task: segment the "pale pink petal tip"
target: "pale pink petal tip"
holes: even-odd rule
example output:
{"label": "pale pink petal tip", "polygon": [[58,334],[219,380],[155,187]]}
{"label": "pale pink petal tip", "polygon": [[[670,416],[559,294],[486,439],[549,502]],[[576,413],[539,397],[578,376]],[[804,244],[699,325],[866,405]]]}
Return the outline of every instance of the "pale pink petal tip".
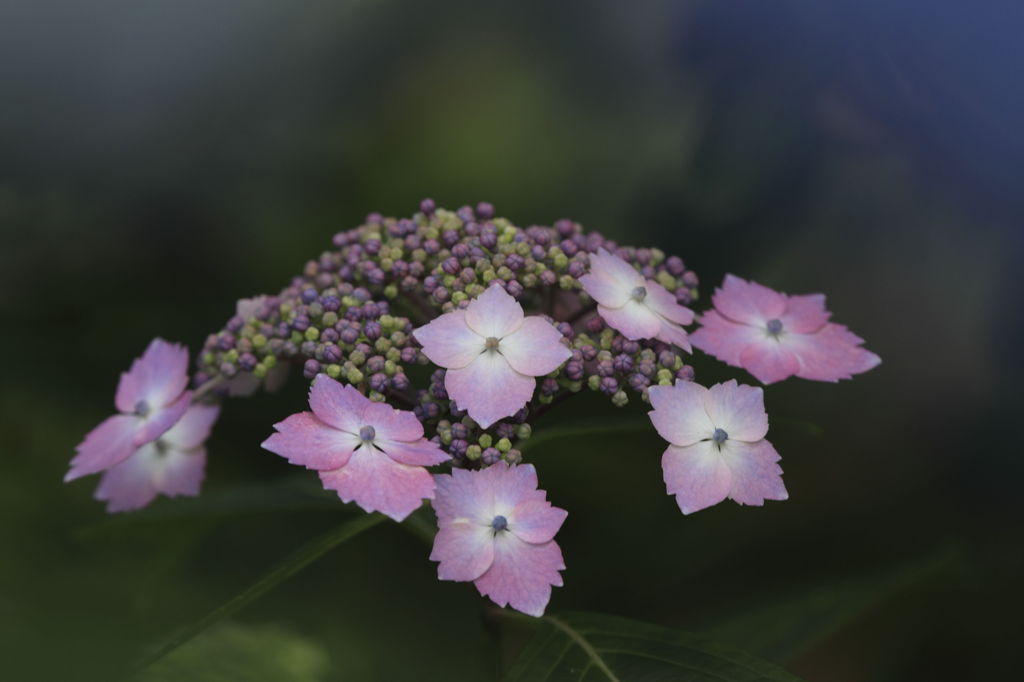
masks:
{"label": "pale pink petal tip", "polygon": [[789,296],[728,274],[723,284],[712,297],[714,308],[701,318],[701,328],[689,336],[694,346],[730,365],[744,368],[763,383],[769,384],[794,376],[812,380],[835,382],[869,370],[880,363],[879,357],[860,346],[864,341],[842,326],[828,321],[831,314],[825,308],[825,297],[820,294]]}
{"label": "pale pink petal tip", "polygon": [[762,505],[765,500],[785,500],[788,496],[781,477],[782,471],[778,464],[779,456],[767,440],[768,420],[764,410],[762,389],[731,381],[706,389],[690,382],[679,381],[675,385],[653,387],[648,391],[654,410],[649,414],[659,434],[671,443],[663,455],[662,464],[667,493],[675,496],[682,513],[689,514],[714,505],[728,498],[745,505]]}
{"label": "pale pink petal tip", "polygon": [[402,520],[434,495],[434,479],[424,467],[447,461],[451,457],[436,444],[425,439],[422,426],[413,413],[397,410],[386,404],[373,402],[351,386],[345,386],[325,375],[318,375],[311,388],[309,402],[313,411],[292,415],[275,425],[276,432],[263,443],[264,448],[287,459],[291,463],[318,471],[324,488],[336,491],[343,501],[355,503],[368,512],[380,512],[398,521]]}
{"label": "pale pink petal tip", "polygon": [[692,350],[683,326],[692,323],[694,316],[692,311],[678,303],[673,295],[657,282],[646,279],[630,264],[618,256],[599,248],[598,253],[590,255],[590,271],[579,279],[584,290],[598,303],[597,310],[602,319],[612,328],[618,331],[631,340],[656,339],[687,351]]}
{"label": "pale pink petal tip", "polygon": [[474,581],[479,592],[501,606],[508,606],[532,616],[542,616],[550,597],[552,586],[562,586],[561,572],[565,567],[560,548],[553,538],[568,515],[565,511],[552,506],[546,499],[545,493],[537,488],[536,472],[531,465],[509,466],[502,462],[480,471],[454,469],[452,475],[437,475],[437,494],[434,506],[439,528],[430,558],[438,563],[439,580]]}

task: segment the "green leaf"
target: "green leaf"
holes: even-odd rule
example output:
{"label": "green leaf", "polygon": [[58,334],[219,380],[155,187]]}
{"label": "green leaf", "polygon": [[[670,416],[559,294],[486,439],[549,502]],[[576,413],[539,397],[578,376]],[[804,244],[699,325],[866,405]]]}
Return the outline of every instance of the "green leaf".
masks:
{"label": "green leaf", "polygon": [[640,431],[654,431],[649,418],[645,415],[629,415],[608,419],[580,419],[539,428],[536,434],[515,446],[522,452],[543,445],[551,441],[567,438],[574,438],[598,435],[614,435],[634,433]]}
{"label": "green leaf", "polygon": [[956,546],[947,546],[926,556],[883,570],[877,570],[865,575],[845,575],[813,587],[801,587],[797,593],[786,595],[781,599],[759,604],[745,604],[741,612],[717,620],[702,630],[717,639],[730,642],[758,655],[780,661],[791,660],[842,628],[862,614],[904,590],[955,568],[963,558]]}
{"label": "green leaf", "polygon": [[630,682],[664,680],[688,682],[800,682],[797,678],[777,666],[740,651],[693,634],[617,617],[582,613],[570,613],[542,618],[540,627],[505,677],[505,682]]}
{"label": "green leaf", "polygon": [[142,661],[136,668],[141,670],[160,660],[214,625],[220,622],[269,591],[336,546],[366,530],[384,521],[388,518],[379,514],[371,514],[343,523],[303,546],[281,561],[242,591],[191,625],[184,628]]}

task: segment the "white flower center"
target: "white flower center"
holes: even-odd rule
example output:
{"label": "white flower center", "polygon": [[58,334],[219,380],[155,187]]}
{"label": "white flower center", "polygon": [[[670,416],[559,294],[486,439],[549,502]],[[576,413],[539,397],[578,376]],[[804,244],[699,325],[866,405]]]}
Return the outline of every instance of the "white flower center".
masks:
{"label": "white flower center", "polygon": [[500,344],[500,339],[494,336],[486,338],[485,343],[485,351],[498,352]]}
{"label": "white flower center", "polygon": [[495,533],[500,532],[506,530],[508,526],[508,522],[505,516],[501,515],[496,515],[492,521],[491,526]]}
{"label": "white flower center", "polygon": [[778,319],[771,319],[766,323],[766,327],[769,334],[773,336],[779,336],[783,330],[783,323]]}
{"label": "white flower center", "polygon": [[360,439],[365,443],[371,443],[375,438],[376,433],[374,427],[369,425],[361,427],[359,434]]}
{"label": "white flower center", "polygon": [[720,448],[724,442],[728,439],[728,435],[726,431],[720,428],[716,428],[712,435],[711,440]]}

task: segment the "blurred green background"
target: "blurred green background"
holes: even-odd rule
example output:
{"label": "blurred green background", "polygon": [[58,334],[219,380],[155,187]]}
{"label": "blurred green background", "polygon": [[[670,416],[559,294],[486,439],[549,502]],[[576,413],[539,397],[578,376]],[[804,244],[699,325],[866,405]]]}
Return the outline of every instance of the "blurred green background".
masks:
{"label": "blurred green background", "polygon": [[[408,216],[425,195],[450,208],[487,199],[519,226],[570,217],[619,240],[676,252],[701,275],[705,299],[727,271],[794,293],[825,292],[836,320],[851,326],[884,361],[878,369],[837,386],[790,380],[767,391],[772,441],[781,453],[791,500],[751,509],[727,503],[685,519],[664,492],[659,463],[663,444],[654,433],[554,441],[529,452],[552,499],[571,513],[559,538],[569,567],[550,607],[617,614],[713,636],[779,662],[810,681],[1005,679],[1019,660],[1021,545],[1021,241],[1024,96],[1021,4],[928,2],[519,2],[17,1],[0,6],[0,349],[6,358],[0,400],[0,680],[111,680],[153,644],[222,603],[307,539],[355,514],[315,491],[315,479],[258,448],[273,423],[303,405],[301,380],[276,395],[228,403],[211,442],[206,494],[197,501],[159,501],[147,512],[111,520],[90,496],[96,480],[60,483],[76,442],[110,411],[117,377],[155,334],[196,347],[232,313],[236,298],[274,290],[369,211]],[[347,543],[148,672],[148,680],[495,680],[523,641],[523,631],[490,618],[472,586],[437,582],[426,549],[391,523]],[[534,432],[568,417],[617,414],[604,400],[588,395],[547,417]],[[752,379],[697,355],[697,380]]]}

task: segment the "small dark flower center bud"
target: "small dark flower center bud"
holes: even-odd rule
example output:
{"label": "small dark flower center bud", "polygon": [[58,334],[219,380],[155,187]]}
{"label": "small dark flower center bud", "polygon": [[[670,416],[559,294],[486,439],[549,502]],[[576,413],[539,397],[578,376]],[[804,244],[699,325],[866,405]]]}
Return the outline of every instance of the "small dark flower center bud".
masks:
{"label": "small dark flower center bud", "polygon": [[488,337],[485,341],[485,350],[492,351],[497,350],[500,344],[500,340],[495,337]]}
{"label": "small dark flower center bud", "polygon": [[143,417],[147,416],[150,410],[148,403],[144,400],[141,400],[136,403],[134,410],[134,413],[138,416]]}
{"label": "small dark flower center bud", "polygon": [[370,442],[374,440],[376,434],[373,426],[366,425],[361,428],[359,434],[360,438],[365,442]]}
{"label": "small dark flower center bud", "polygon": [[492,521],[491,525],[493,529],[497,532],[503,531],[508,527],[508,522],[506,518],[502,515],[496,515]]}
{"label": "small dark flower center bud", "polygon": [[712,436],[712,440],[719,445],[729,438],[727,432],[720,428],[716,428]]}
{"label": "small dark flower center bud", "polygon": [[647,294],[646,288],[642,286],[638,286],[631,292],[631,296],[634,300],[638,302],[642,302],[646,298]]}
{"label": "small dark flower center bud", "polygon": [[777,335],[781,333],[783,329],[783,323],[778,319],[772,319],[767,322],[767,331],[772,335]]}

